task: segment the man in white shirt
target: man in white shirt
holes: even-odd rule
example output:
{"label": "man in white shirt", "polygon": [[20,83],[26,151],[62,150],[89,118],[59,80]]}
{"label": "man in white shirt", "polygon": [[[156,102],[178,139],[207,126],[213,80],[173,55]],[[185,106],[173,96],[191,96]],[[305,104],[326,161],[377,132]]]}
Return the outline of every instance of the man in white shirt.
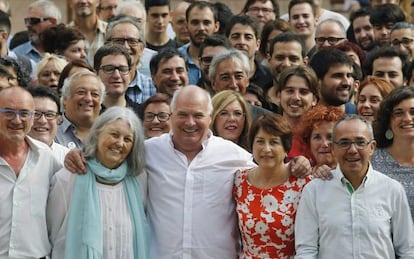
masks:
{"label": "man in white shirt", "polygon": [[39,258],[47,256],[50,252],[51,247],[48,236],[46,224],[46,204],[49,191],[50,180],[53,174],[61,168],[61,164],[55,159],[48,146],[27,136],[33,123],[34,103],[32,96],[28,91],[16,86],[0,90],[0,194],[0,258]]}
{"label": "man in white shirt", "polygon": [[318,179],[313,180],[304,188],[296,216],[295,233],[296,258],[356,258],[414,258],[414,227],[405,191],[400,183],[373,169],[369,163],[376,144],[373,135],[371,124],[358,115],[347,115],[335,124],[333,131],[332,151],[338,162],[337,168],[332,171],[333,179],[329,181],[325,181]]}

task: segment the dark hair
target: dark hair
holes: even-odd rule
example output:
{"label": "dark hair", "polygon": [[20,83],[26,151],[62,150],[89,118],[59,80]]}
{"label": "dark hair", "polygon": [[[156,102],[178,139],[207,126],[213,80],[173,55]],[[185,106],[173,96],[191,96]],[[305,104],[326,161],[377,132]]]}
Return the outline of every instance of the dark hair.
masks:
{"label": "dark hair", "polygon": [[280,137],[284,150],[287,154],[289,152],[292,146],[292,130],[290,125],[288,121],[282,116],[278,114],[268,112],[264,114],[257,117],[253,122],[250,129],[249,134],[249,146],[252,151],[254,140],[259,131],[262,130],[269,134]]}
{"label": "dark hair", "polygon": [[8,33],[10,33],[11,29],[11,23],[9,14],[6,13],[0,10],[0,29],[6,31]]}
{"label": "dark hair", "polygon": [[414,98],[414,86],[409,86],[405,87],[396,87],[383,99],[381,103],[378,111],[376,120],[373,121],[374,135],[377,143],[377,147],[381,148],[385,148],[393,144],[393,139],[388,139],[385,137],[385,133],[390,127],[390,123],[394,107],[401,103],[401,102],[405,100]]}
{"label": "dark hair", "polygon": [[352,12],[351,13],[349,19],[351,26],[354,20],[360,17],[370,16],[371,14],[370,8],[364,7]]}
{"label": "dark hair", "polygon": [[276,107],[272,106],[270,101],[267,95],[261,87],[253,83],[250,83],[246,90],[246,93],[248,93],[256,95],[258,99],[262,104],[262,107],[266,109],[271,111],[275,111],[276,109]]}
{"label": "dark hair", "polygon": [[392,23],[394,24],[398,22],[405,21],[406,19],[404,12],[401,8],[401,7],[395,4],[387,3],[388,4],[384,4],[376,6],[377,7],[372,8],[370,16],[370,23],[375,26],[376,25],[381,25],[385,24]]}
{"label": "dark hair", "polygon": [[217,11],[217,20],[219,23],[219,30],[215,33],[224,35],[225,33],[225,28],[227,28],[229,22],[234,15],[231,9],[225,4],[220,2],[217,2],[213,4],[214,6]]}
{"label": "dark hair", "polygon": [[29,86],[30,80],[30,74],[27,70],[25,65],[20,62],[19,61],[7,56],[3,57],[0,57],[0,64],[6,67],[8,67],[12,68],[15,72],[17,76],[17,80],[19,85],[23,87],[25,87]]}
{"label": "dark hair", "polygon": [[60,100],[57,94],[52,88],[45,86],[30,86],[32,87],[28,87],[27,89],[35,99],[36,97],[43,98],[47,98],[51,100],[56,103],[58,110],[59,115],[61,110],[61,105]]}
{"label": "dark hair", "polygon": [[86,60],[80,59],[75,59],[77,60],[73,60],[67,64],[61,72],[58,83],[58,92],[60,92],[60,91],[63,86],[64,80],[69,77],[69,74],[72,69],[76,67],[84,68],[94,73],[96,73],[95,72],[91,65],[88,64]]}
{"label": "dark hair", "polygon": [[319,99],[318,82],[318,78],[312,68],[308,66],[304,65],[300,65],[298,66],[288,67],[283,70],[280,74],[279,77],[278,86],[276,90],[279,93],[286,88],[286,85],[289,79],[293,76],[297,76],[303,78],[306,82],[310,91],[315,97],[318,101]]}
{"label": "dark hair", "polygon": [[10,42],[9,49],[13,49],[18,46],[24,43],[29,41],[29,31],[25,30],[21,31],[20,31],[14,34]]}
{"label": "dark hair", "polygon": [[342,51],[335,48],[329,47],[331,48],[324,48],[318,51],[310,60],[309,65],[315,72],[318,78],[322,80],[331,67],[340,64],[351,66],[353,66],[354,62],[351,57],[350,57]]}
{"label": "dark hair", "polygon": [[170,1],[168,0],[145,0],[145,9],[147,13],[151,7],[168,6],[168,9],[171,9],[170,5]]}
{"label": "dark hair", "polygon": [[1,64],[0,65],[0,77],[7,77],[9,79],[13,77],[13,76],[9,71],[6,66],[5,66]]}
{"label": "dark hair", "polygon": [[96,51],[94,58],[94,67],[95,71],[99,71],[102,61],[102,59],[106,56],[112,55],[116,56],[118,55],[122,55],[126,58],[129,69],[132,65],[131,57],[128,50],[124,46],[116,44],[105,44]]}
{"label": "dark hair", "polygon": [[85,36],[76,28],[66,26],[66,25],[62,23],[55,26],[51,26],[46,29],[41,35],[42,46],[43,46],[45,51],[51,53],[57,54],[59,55],[63,55],[63,53],[70,45],[75,43],[81,40],[85,40]]}
{"label": "dark hair", "polygon": [[225,33],[227,37],[229,37],[232,29],[236,24],[240,24],[245,26],[249,26],[253,31],[256,38],[257,39],[259,39],[259,29],[258,25],[254,19],[246,15],[240,15],[236,16],[233,16],[232,18],[227,25]]}
{"label": "dark hair", "polygon": [[218,15],[216,7],[211,3],[210,2],[202,1],[194,1],[196,2],[192,2],[186,11],[186,21],[189,22],[189,15],[194,8],[203,9],[207,8],[211,10],[213,14],[214,19],[214,23],[218,21]]}
{"label": "dark hair", "polygon": [[290,12],[292,7],[296,5],[305,3],[310,5],[312,9],[312,12],[315,16],[316,12],[316,7],[313,0],[291,0],[290,2],[289,0],[288,8],[289,20],[290,18]]}
{"label": "dark hair", "polygon": [[273,7],[273,11],[275,15],[276,18],[279,18],[280,16],[280,10],[279,3],[275,0],[247,0],[241,12],[245,14],[252,5],[257,2],[261,2],[266,3],[267,1],[271,2],[271,3]]}
{"label": "dark hair", "polygon": [[148,98],[144,103],[142,109],[142,110],[144,113],[149,104],[156,103],[166,103],[169,107],[172,99],[167,95],[163,93],[156,93],[156,94]]}
{"label": "dark hair", "polygon": [[208,47],[214,47],[221,46],[227,48],[225,49],[230,49],[232,48],[231,44],[228,39],[228,38],[223,35],[219,34],[215,34],[208,36],[200,45],[199,50],[198,57],[201,57],[205,48]]}
{"label": "dark hair", "polygon": [[151,58],[150,63],[150,69],[151,75],[155,75],[156,74],[158,70],[159,64],[161,61],[168,60],[176,56],[180,57],[181,58],[185,61],[185,57],[175,48],[167,47],[161,50],[155,55]]}
{"label": "dark hair", "polygon": [[408,60],[409,56],[408,53],[405,52],[397,48],[389,46],[386,47],[384,47],[376,49],[370,52],[368,56],[367,61],[364,67],[366,76],[367,75],[372,75],[373,65],[374,61],[379,58],[391,58],[396,57],[400,58],[400,59],[402,63],[402,72],[405,79],[407,75],[407,71],[409,68],[409,64]]}
{"label": "dark hair", "polygon": [[341,43],[338,45],[332,47],[334,47],[344,52],[347,52],[352,51],[356,53],[360,61],[361,66],[363,66],[366,62],[366,53],[362,50],[360,46],[356,44],[349,41],[345,41]]}
{"label": "dark hair", "polygon": [[290,42],[298,42],[301,46],[302,52],[301,52],[303,59],[306,55],[306,49],[305,44],[302,38],[298,35],[292,32],[283,32],[270,41],[269,51],[269,55],[272,56],[274,51],[274,47],[276,43],[281,42],[285,42],[283,43]]}
{"label": "dark hair", "polygon": [[272,31],[277,30],[281,31],[282,33],[285,32],[290,32],[291,30],[290,26],[288,22],[281,19],[277,19],[275,20],[271,20],[269,21],[263,26],[260,38],[261,39],[261,43],[259,47],[259,53],[263,56],[261,57],[266,57],[267,55],[267,48],[268,38]]}

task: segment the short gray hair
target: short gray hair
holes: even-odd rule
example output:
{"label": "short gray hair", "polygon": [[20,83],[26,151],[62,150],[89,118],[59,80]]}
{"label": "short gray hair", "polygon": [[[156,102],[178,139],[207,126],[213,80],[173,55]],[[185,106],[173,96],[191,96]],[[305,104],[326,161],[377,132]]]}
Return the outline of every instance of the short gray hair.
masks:
{"label": "short gray hair", "polygon": [[96,78],[98,82],[101,92],[100,103],[102,104],[105,97],[106,92],[105,90],[105,86],[98,75],[88,70],[83,70],[73,74],[73,75],[65,79],[61,90],[62,96],[62,98],[65,97],[68,99],[72,98],[71,92],[71,88],[73,85],[73,83],[76,79],[88,76]]}
{"label": "short gray hair", "polygon": [[186,90],[189,88],[193,88],[199,90],[201,91],[199,92],[203,94],[206,96],[207,102],[207,111],[211,116],[213,109],[212,100],[210,95],[207,91],[203,89],[198,86],[194,85],[189,85],[179,89],[174,92],[171,102],[170,107],[171,112],[174,112],[176,108],[176,105],[177,99],[181,92],[186,88]]}
{"label": "short gray hair", "polygon": [[119,24],[121,24],[126,23],[131,24],[136,27],[139,33],[139,39],[144,45],[145,47],[145,39],[144,35],[143,30],[138,23],[133,17],[126,15],[112,21],[108,24],[105,36],[106,37],[106,41],[110,41],[112,37],[112,34],[113,28]]}
{"label": "short gray hair", "polygon": [[208,74],[210,78],[211,79],[215,78],[217,71],[217,66],[222,62],[226,60],[231,60],[235,63],[237,63],[241,64],[246,73],[247,77],[250,73],[250,67],[248,58],[240,51],[235,49],[230,49],[232,50],[227,50],[220,53],[213,58],[209,68],[209,74]]}
{"label": "short gray hair", "polygon": [[57,24],[59,24],[61,22],[62,16],[61,12],[59,8],[54,2],[47,0],[39,0],[32,3],[28,6],[28,10],[30,10],[34,8],[39,8],[42,10],[43,14],[44,17],[49,18],[53,18],[57,20]]}
{"label": "short gray hair", "polygon": [[396,31],[394,30],[405,29],[410,29],[410,30],[413,35],[414,31],[414,24],[407,22],[398,22],[394,24],[391,30],[391,32]]}
{"label": "short gray hair", "polygon": [[144,143],[144,136],[142,124],[135,113],[129,108],[117,106],[109,108],[96,119],[91,128],[84,142],[84,154],[86,158],[96,158],[100,133],[107,125],[118,120],[122,120],[128,123],[133,133],[134,137],[132,148],[126,159],[129,169],[128,173],[134,176],[138,175],[144,170],[145,166]]}
{"label": "short gray hair", "polygon": [[341,31],[342,35],[342,37],[346,38],[346,29],[342,23],[339,20],[331,18],[321,21],[317,26],[315,32],[315,37],[320,27],[326,23],[334,23],[338,25]]}
{"label": "short gray hair", "polygon": [[333,138],[335,138],[336,132],[336,130],[338,126],[341,122],[354,120],[358,120],[364,123],[368,130],[370,135],[370,139],[373,140],[374,138],[373,129],[371,123],[361,116],[356,114],[345,114],[345,115],[336,121],[333,127]]}

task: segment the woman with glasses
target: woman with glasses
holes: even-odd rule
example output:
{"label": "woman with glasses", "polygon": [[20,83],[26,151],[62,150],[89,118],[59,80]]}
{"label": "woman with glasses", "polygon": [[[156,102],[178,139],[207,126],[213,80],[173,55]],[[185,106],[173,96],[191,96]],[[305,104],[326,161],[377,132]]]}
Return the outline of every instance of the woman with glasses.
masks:
{"label": "woman with glasses", "polygon": [[170,106],[170,98],[166,94],[158,93],[151,97],[146,100],[143,106],[143,113],[142,117],[143,119],[144,133],[147,138],[157,137],[161,135],[170,131],[171,127],[170,117],[171,113]]}
{"label": "woman with glasses", "polygon": [[247,138],[251,120],[249,108],[246,102],[240,93],[232,90],[224,90],[214,95],[212,99],[213,108],[211,129],[215,135],[231,141],[249,151]]}
{"label": "woman with glasses", "polygon": [[253,121],[248,138],[253,155],[258,167],[236,172],[233,190],[233,196],[236,202],[236,209],[238,216],[238,224],[242,239],[242,252],[239,258],[245,259],[252,258],[291,258],[295,255],[294,236],[294,226],[296,210],[303,189],[310,178],[301,178],[291,175],[288,165],[283,162],[292,144],[292,134],[291,127],[288,121],[278,114],[267,113],[258,117]]}
{"label": "woman with glasses", "polygon": [[141,123],[133,111],[124,107],[111,107],[98,117],[91,128],[87,137],[84,142],[84,153],[86,160],[86,174],[72,174],[64,168],[55,174],[49,195],[47,215],[51,242],[53,247],[51,257],[56,258],[76,259],[101,258],[149,259],[149,229],[144,209],[144,203],[146,196],[146,179],[144,157],[144,138]]}
{"label": "woman with glasses", "polygon": [[385,97],[381,103],[377,114],[377,118],[373,123],[375,139],[377,143],[377,147],[374,151],[372,158],[372,164],[374,169],[380,170],[385,174],[399,181],[405,187],[412,215],[414,218],[414,125],[414,85],[407,87],[398,87],[393,90]]}
{"label": "woman with glasses", "polygon": [[42,59],[41,59],[37,65],[37,71],[38,85],[41,85],[49,87],[58,92],[58,84],[61,73],[64,68],[67,64],[67,61],[54,54],[46,53]]}

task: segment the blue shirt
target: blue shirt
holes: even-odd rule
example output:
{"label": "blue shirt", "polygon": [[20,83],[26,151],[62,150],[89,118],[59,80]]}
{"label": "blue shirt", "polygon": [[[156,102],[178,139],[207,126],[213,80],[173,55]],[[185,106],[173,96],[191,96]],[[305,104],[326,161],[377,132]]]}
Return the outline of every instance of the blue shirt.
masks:
{"label": "blue shirt", "polygon": [[152,79],[146,76],[139,72],[137,68],[136,73],[136,74],[134,78],[130,83],[127,89],[126,94],[132,101],[138,104],[142,104],[143,103],[150,97],[156,94],[157,90],[153,84]]}
{"label": "blue shirt", "polygon": [[182,55],[183,55],[186,61],[188,69],[188,72],[189,84],[193,85],[197,85],[197,83],[201,77],[201,71],[197,64],[195,63],[193,59],[189,56],[188,51],[190,44],[191,43],[186,43],[188,44],[184,45],[178,49]]}
{"label": "blue shirt", "polygon": [[28,41],[14,48],[13,51],[18,55],[26,56],[28,58],[34,61],[35,63],[39,62],[42,58],[42,56],[40,52],[33,46],[31,41]]}

